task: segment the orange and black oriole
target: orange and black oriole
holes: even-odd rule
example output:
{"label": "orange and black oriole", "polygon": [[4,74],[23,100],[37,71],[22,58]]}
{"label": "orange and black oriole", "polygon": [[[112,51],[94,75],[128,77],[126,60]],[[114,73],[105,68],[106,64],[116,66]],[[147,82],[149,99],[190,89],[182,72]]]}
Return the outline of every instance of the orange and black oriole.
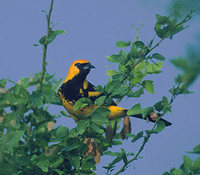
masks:
{"label": "orange and black oriole", "polygon": [[[105,94],[103,94],[95,90],[95,86],[88,82],[86,78],[91,69],[95,67],[87,60],[80,59],[73,62],[69,69],[67,76],[64,82],[58,90],[58,94],[64,107],[65,107],[69,114],[73,119],[77,121],[84,116],[88,116],[93,109],[97,108],[96,104],[88,105],[88,106],[81,109],[75,111],[73,108],[75,103],[81,98],[84,97],[88,98],[93,102],[99,97]],[[110,110],[110,115],[107,117],[111,120],[121,118],[123,118],[127,116],[127,109],[120,107],[117,106],[114,102],[110,105],[106,107]],[[149,115],[145,117],[148,121],[155,122],[155,120]],[[166,126],[172,125],[171,124],[171,123],[163,119],[159,119],[164,122]],[[136,114],[138,115],[133,115],[133,117],[143,119],[142,114]],[[129,122],[129,119],[125,120]]]}

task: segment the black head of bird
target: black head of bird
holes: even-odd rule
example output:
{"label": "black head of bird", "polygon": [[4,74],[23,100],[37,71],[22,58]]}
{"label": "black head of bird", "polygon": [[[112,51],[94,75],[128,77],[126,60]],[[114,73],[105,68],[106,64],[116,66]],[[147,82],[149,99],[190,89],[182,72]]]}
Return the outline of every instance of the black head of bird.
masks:
{"label": "black head of bird", "polygon": [[73,62],[69,69],[68,74],[64,82],[66,82],[76,77],[80,80],[84,81],[86,77],[92,68],[96,68],[87,60],[79,59],[81,60],[77,60]]}

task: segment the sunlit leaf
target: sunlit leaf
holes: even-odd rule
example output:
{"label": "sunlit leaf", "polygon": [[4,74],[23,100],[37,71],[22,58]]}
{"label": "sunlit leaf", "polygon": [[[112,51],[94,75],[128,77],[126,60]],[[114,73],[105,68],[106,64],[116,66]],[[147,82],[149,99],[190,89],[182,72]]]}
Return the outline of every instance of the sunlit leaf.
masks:
{"label": "sunlit leaf", "polygon": [[129,40],[128,42],[122,41],[118,41],[117,43],[116,41],[116,46],[119,48],[124,48],[130,46],[131,42]]}
{"label": "sunlit leaf", "polygon": [[135,105],[130,109],[128,110],[127,115],[132,115],[141,114],[142,113],[142,109],[140,103],[139,103]]}
{"label": "sunlit leaf", "polygon": [[112,76],[118,73],[117,71],[111,69],[111,70],[106,71],[106,72],[108,76]]}
{"label": "sunlit leaf", "polygon": [[63,126],[59,126],[56,131],[56,136],[57,138],[62,139],[67,138],[67,137],[69,133],[69,129],[67,127]]}
{"label": "sunlit leaf", "polygon": [[113,157],[120,156],[122,154],[118,152],[116,152],[107,151],[103,154],[106,155],[108,155]]}
{"label": "sunlit leaf", "polygon": [[189,157],[184,155],[183,158],[184,163],[184,167],[187,169],[190,169],[193,163],[193,162]]}
{"label": "sunlit leaf", "polygon": [[78,133],[81,135],[83,134],[86,129],[89,125],[89,120],[80,120],[78,123],[76,128]]}
{"label": "sunlit leaf", "polygon": [[[50,33],[49,37],[47,41],[47,44],[50,44],[56,37],[58,35],[66,33],[64,30],[57,30],[53,31],[54,30],[50,31]],[[39,41],[40,44],[44,45],[46,41],[46,36],[43,36]]]}
{"label": "sunlit leaf", "polygon": [[119,62],[119,57],[121,57],[117,54],[114,54],[106,57],[109,62],[114,62],[112,63]]}
{"label": "sunlit leaf", "polygon": [[147,90],[150,94],[154,94],[154,90],[153,81],[149,80],[144,80],[142,83],[143,87],[144,85],[145,90]]}
{"label": "sunlit leaf", "polygon": [[30,97],[31,97],[31,100],[33,104],[37,106],[41,106],[43,103],[41,96],[41,93],[39,92],[33,91]]}
{"label": "sunlit leaf", "polygon": [[165,126],[166,127],[164,122],[162,121],[158,121],[155,129],[154,128],[154,133],[160,133],[163,129],[164,131]]}
{"label": "sunlit leaf", "polygon": [[104,129],[103,131],[100,127],[99,129],[99,125],[98,127],[95,123],[92,123],[91,128],[92,126],[92,130],[93,128],[95,132],[102,134],[104,131]]}
{"label": "sunlit leaf", "polygon": [[141,131],[135,135],[131,141],[132,143],[143,137],[143,131]]}
{"label": "sunlit leaf", "polygon": [[154,112],[154,108],[151,106],[149,107],[147,107],[143,109],[142,114],[143,118],[144,118],[151,113]]}
{"label": "sunlit leaf", "polygon": [[154,53],[152,56],[152,58],[154,58],[158,60],[163,61],[165,60],[165,57],[158,53]]}
{"label": "sunlit leaf", "polygon": [[98,98],[97,98],[94,103],[99,106],[100,105],[101,105],[105,102],[106,98],[106,96],[102,96]]}
{"label": "sunlit leaf", "polygon": [[92,103],[90,99],[86,98],[80,98],[74,105],[73,109],[76,111],[77,110],[81,108],[83,108],[87,106]]}
{"label": "sunlit leaf", "polygon": [[145,46],[145,44],[141,41],[136,41],[135,44],[136,47],[139,48],[144,48]]}
{"label": "sunlit leaf", "polygon": [[106,108],[102,107],[97,108],[92,114],[91,117],[92,119],[90,120],[98,125],[101,125],[105,123],[109,122],[109,119],[107,118],[110,113],[110,110]]}

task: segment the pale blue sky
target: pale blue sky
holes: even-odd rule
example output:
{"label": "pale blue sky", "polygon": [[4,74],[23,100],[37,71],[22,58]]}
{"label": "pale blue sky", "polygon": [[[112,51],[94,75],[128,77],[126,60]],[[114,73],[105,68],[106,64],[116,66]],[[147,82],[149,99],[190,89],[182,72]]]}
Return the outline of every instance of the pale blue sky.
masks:
{"label": "pale blue sky", "polygon": [[[53,22],[57,22],[56,29],[66,30],[66,35],[58,36],[53,43],[49,45],[47,59],[49,63],[47,69],[51,73],[55,72],[58,78],[65,78],[68,68],[73,60],[81,58],[88,59],[95,65],[96,69],[92,71],[88,77],[89,81],[96,85],[107,83],[107,77],[105,71],[109,69],[105,66],[109,64],[105,57],[120,51],[115,46],[115,42],[119,40],[129,41],[135,39],[135,30],[129,26],[134,25],[138,27],[141,22],[143,25],[139,33],[141,39],[145,42],[151,40],[154,34],[153,28],[156,21],[155,17],[156,13],[166,15],[165,7],[169,1],[155,1],[151,4],[146,1],[141,2],[138,0],[103,0],[99,1],[95,0],[74,0],[72,1],[60,0],[55,2],[53,13]],[[0,57],[1,61],[0,68],[0,78],[9,78],[17,82],[23,76],[28,76],[41,70],[42,48],[32,46],[46,33],[46,24],[45,17],[41,10],[49,8],[50,0],[20,0],[16,1],[10,0],[0,0]],[[197,93],[191,95],[178,97],[173,105],[173,112],[165,118],[174,124],[166,129],[158,135],[154,135],[147,144],[142,154],[145,157],[135,162],[135,170],[131,166],[124,174],[147,175],[159,175],[173,167],[178,167],[182,162],[182,157],[187,150],[191,150],[195,145],[199,144],[199,98],[200,100],[199,89],[200,84],[198,81],[190,88]],[[200,27],[195,20],[190,23],[190,27],[176,36],[171,40],[164,41],[156,51],[161,53],[167,58],[162,69],[163,73],[155,76],[151,76],[155,81],[155,95],[151,95],[147,93],[140,99],[131,99],[122,103],[121,106],[128,108],[139,102],[145,107],[152,105],[163,97],[164,95],[169,97],[168,89],[173,85],[173,79],[178,72],[169,60],[175,57],[184,56],[186,47],[188,43],[195,43],[195,35],[200,29]],[[134,134],[143,129],[150,129],[153,125],[137,119],[131,119]],[[125,141],[123,145],[129,152],[136,151],[141,143],[130,144],[130,141]],[[68,127],[75,126],[73,120],[68,118],[62,117],[57,123]],[[103,156],[97,170],[98,174],[104,174],[104,170],[100,167],[107,164],[111,157]],[[64,107],[54,107],[50,109],[54,113],[58,113]],[[119,150],[120,146],[114,149]]]}

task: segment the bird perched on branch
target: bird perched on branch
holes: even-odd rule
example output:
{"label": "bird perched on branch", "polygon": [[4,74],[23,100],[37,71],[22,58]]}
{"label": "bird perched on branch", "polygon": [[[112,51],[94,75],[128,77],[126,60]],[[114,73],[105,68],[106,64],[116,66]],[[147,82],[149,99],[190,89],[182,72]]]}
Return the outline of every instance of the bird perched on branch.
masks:
{"label": "bird perched on branch", "polygon": [[[86,78],[91,69],[95,67],[87,60],[80,59],[73,62],[69,69],[67,76],[64,82],[58,90],[58,94],[61,101],[63,105],[66,109],[72,118],[77,121],[80,119],[80,116],[88,116],[92,110],[93,110],[98,107],[98,106],[94,104],[94,101],[101,96],[105,95],[95,90],[95,86],[88,82]],[[108,106],[105,106],[105,108],[109,109],[110,113],[108,117],[111,121],[112,120],[120,118],[123,118],[127,116],[127,109],[120,107],[117,106],[114,101]],[[81,109],[75,110],[73,109],[75,103],[82,97],[85,97],[90,99],[93,103]],[[155,118],[149,115],[145,117],[148,121],[155,122]],[[171,124],[171,123],[163,119],[159,119],[164,122],[166,126],[172,125]],[[144,119],[141,114],[131,116],[137,118]],[[128,117],[124,122],[125,123],[129,122],[129,121]]]}

